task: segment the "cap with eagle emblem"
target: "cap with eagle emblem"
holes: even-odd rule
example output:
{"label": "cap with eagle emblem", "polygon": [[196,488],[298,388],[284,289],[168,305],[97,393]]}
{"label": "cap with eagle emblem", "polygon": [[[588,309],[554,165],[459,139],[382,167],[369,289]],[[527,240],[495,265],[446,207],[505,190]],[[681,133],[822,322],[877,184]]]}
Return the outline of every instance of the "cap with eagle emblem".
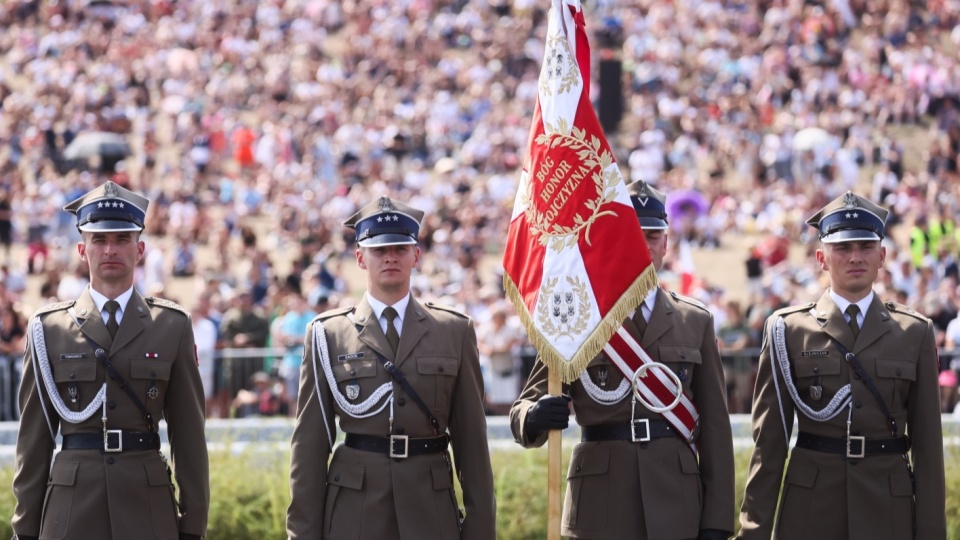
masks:
{"label": "cap with eagle emblem", "polygon": [[384,196],[366,205],[345,221],[343,225],[356,231],[357,244],[361,247],[401,245],[412,245],[418,242],[420,224],[424,216],[424,212],[401,202],[395,201],[388,197]]}
{"label": "cap with eagle emblem", "polygon": [[66,205],[63,209],[77,216],[77,227],[82,232],[141,232],[144,228],[145,218],[149,200],[111,181],[107,182]]}
{"label": "cap with eagle emblem", "polygon": [[888,214],[887,210],[858,195],[848,191],[843,195],[836,198],[805,222],[818,229],[821,242],[826,243],[835,243],[855,241],[878,241],[884,238],[885,222]]}

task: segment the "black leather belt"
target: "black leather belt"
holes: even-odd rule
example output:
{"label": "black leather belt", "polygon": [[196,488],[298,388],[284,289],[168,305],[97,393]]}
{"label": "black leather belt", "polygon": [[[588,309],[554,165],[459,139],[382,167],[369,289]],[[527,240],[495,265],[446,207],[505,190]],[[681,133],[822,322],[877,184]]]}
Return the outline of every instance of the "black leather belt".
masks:
{"label": "black leather belt", "polygon": [[849,458],[860,458],[885,454],[905,454],[911,447],[909,438],[905,437],[886,439],[876,439],[868,440],[861,436],[852,436],[848,439],[828,437],[799,432],[796,447],[823,452],[843,455]]}
{"label": "black leather belt", "polygon": [[63,436],[62,450],[93,449],[98,449],[108,453],[113,453],[131,450],[160,450],[160,439],[159,434],[146,432],[125,432],[121,430],[108,430],[102,433],[87,433],[67,434]]}
{"label": "black leather belt", "polygon": [[616,424],[606,424],[582,426],[581,431],[581,442],[621,440],[635,442],[645,442],[652,439],[679,436],[676,430],[666,420],[658,419],[636,419],[632,423]]}
{"label": "black leather belt", "polygon": [[446,434],[438,437],[428,438],[411,438],[405,435],[393,435],[389,437],[384,437],[356,434],[347,434],[344,445],[359,450],[384,454],[392,458],[404,458],[418,455],[445,452],[448,446],[449,438]]}

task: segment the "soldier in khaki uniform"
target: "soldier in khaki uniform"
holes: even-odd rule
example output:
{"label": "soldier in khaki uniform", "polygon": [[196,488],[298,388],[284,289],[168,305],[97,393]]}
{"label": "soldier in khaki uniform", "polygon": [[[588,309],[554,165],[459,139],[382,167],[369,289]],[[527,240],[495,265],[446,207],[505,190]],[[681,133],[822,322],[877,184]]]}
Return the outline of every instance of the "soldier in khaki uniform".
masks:
{"label": "soldier in khaki uniform", "polygon": [[[562,534],[578,539],[725,540],[732,534],[734,519],[734,471],[732,441],[721,362],[714,334],[713,316],[698,302],[655,287],[632,318],[623,323],[654,361],[663,363],[677,374],[685,392],[700,411],[698,455],[662,416],[633,401],[629,383],[603,352],[593,360],[577,381],[564,387],[565,397],[547,395],[548,370],[542,362],[537,362],[520,396],[510,411],[511,427],[517,441],[525,447],[543,446],[549,430],[567,427],[569,411],[567,400],[571,400],[576,417],[582,428],[582,442],[573,450],[563,511]],[[667,249],[667,219],[664,194],[641,182],[630,185],[631,198],[642,227],[655,268],[660,269]]]}
{"label": "soldier in khaki uniform", "polygon": [[[134,288],[134,269],[144,252],[144,242],[140,240],[148,200],[109,181],[64,207],[77,216],[82,241],[77,245],[81,259],[89,264],[91,284],[79,299],[43,307],[31,320],[19,398],[22,415],[16,450],[16,468],[13,487],[17,501],[12,526],[18,539],[176,540],[199,539],[205,534],[209,501],[208,465],[204,431],[204,398],[196,361],[191,321],[183,309],[169,301],[141,296]],[[171,475],[160,449],[157,421],[166,419],[179,494],[175,496]],[[63,437],[61,451],[53,459],[58,429]]]}
{"label": "soldier in khaki uniform", "polygon": [[[383,196],[363,208],[344,223],[358,234],[357,263],[367,274],[367,293],[357,306],[325,312],[314,319],[307,328],[301,372],[297,422],[292,439],[291,501],[286,518],[289,539],[495,539],[495,503],[483,405],[483,391],[474,326],[469,318],[449,308],[416,300],[410,293],[411,272],[419,263],[418,232],[423,212]],[[456,501],[448,444],[452,448],[466,512],[463,520]],[[346,435],[344,443],[333,449],[336,436],[335,416]]]}
{"label": "soldier in khaki uniform", "polygon": [[[755,443],[740,518],[740,539],[893,540],[941,540],[946,538],[944,468],[938,385],[938,364],[932,322],[907,307],[879,299],[871,288],[886,257],[882,241],[887,211],[848,191],[806,221],[819,230],[821,245],[816,254],[817,263],[830,277],[830,287],[817,302],[779,310],[768,319],[754,395],[752,426]],[[797,441],[786,464],[796,414],[798,425]],[[781,507],[775,523],[778,499]]]}

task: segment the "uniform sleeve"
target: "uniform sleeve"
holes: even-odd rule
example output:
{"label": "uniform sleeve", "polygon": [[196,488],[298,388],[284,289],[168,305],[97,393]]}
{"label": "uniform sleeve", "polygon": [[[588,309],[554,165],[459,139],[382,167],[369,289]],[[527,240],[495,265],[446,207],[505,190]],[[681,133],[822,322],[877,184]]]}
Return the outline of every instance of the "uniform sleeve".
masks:
{"label": "uniform sleeve", "polygon": [[209,482],[209,465],[205,434],[205,401],[197,361],[192,325],[188,317],[182,317],[181,332],[179,336],[179,350],[171,371],[171,377],[165,398],[165,416],[168,426],[168,433],[174,470],[178,486],[181,511],[179,529],[181,533],[202,536],[206,534],[210,495]]}
{"label": "uniform sleeve", "polygon": [[[327,468],[331,448],[326,427],[330,430],[330,439],[336,440],[333,403],[325,379],[317,380],[315,374],[324,377],[317,349],[314,344],[315,323],[309,326],[305,336],[303,361],[301,365],[297,420],[292,437],[291,448],[290,483],[291,501],[287,511],[286,529],[289,540],[320,540],[322,536],[325,503]],[[322,399],[318,398],[318,385]]]}
{"label": "uniform sleeve", "polygon": [[[22,378],[19,393],[21,416],[16,447],[16,462],[13,483],[13,489],[16,501],[12,524],[13,532],[19,536],[39,536],[43,506],[55,443],[51,431],[55,434],[59,427],[59,418],[47,398],[45,389],[41,390],[37,387],[44,385],[36,367],[35,352],[32,340],[32,332],[28,332],[28,341],[23,360]],[[40,323],[35,319],[31,325]]]}
{"label": "uniform sleeve", "polygon": [[526,415],[531,407],[543,396],[547,394],[549,369],[538,356],[526,383],[518,398],[511,407],[509,414],[511,429],[516,441],[526,448],[534,448],[543,446],[548,438],[549,432],[540,433],[537,437],[531,438],[525,428]]}
{"label": "uniform sleeve", "polygon": [[726,392],[721,360],[715,337],[712,316],[708,316],[700,349],[702,362],[693,382],[694,395],[700,414],[701,429],[698,441],[700,471],[704,494],[700,528],[733,532],[735,514],[734,503],[735,480],[734,473],[732,431],[727,407]]}
{"label": "uniform sleeve", "polygon": [[918,361],[916,382],[910,393],[907,429],[912,442],[911,456],[915,475],[915,540],[926,539],[946,538],[945,507],[945,478],[938,376],[939,369],[932,325],[928,321],[925,336]]}
{"label": "uniform sleeve", "polygon": [[480,369],[476,334],[472,322],[468,322],[463,337],[460,354],[461,360],[454,391],[454,396],[448,425],[457,473],[462,489],[466,516],[461,531],[461,539],[466,540],[496,539],[496,507],[493,483],[493,476],[487,439],[487,427],[483,404],[483,381]]}
{"label": "uniform sleeve", "polygon": [[784,469],[793,427],[794,404],[786,393],[783,379],[778,369],[774,369],[772,361],[773,357],[772,330],[774,317],[767,319],[754,393],[752,419],[752,434],[755,445],[751,458],[740,517],[741,528],[738,538],[744,540],[769,540],[771,537]]}

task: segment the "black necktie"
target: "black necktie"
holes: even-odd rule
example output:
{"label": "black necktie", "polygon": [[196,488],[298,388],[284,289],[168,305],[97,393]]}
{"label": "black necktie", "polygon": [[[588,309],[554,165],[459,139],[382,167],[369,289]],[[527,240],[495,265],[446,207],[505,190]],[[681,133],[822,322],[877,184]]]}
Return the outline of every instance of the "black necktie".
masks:
{"label": "black necktie", "polygon": [[387,327],[386,336],[389,344],[395,356],[398,349],[400,338],[399,333],[394,323],[394,321],[398,315],[397,311],[392,307],[386,307],[383,312],[383,316],[387,319]]}
{"label": "black necktie", "polygon": [[119,303],[114,300],[110,300],[105,303],[104,307],[110,315],[106,324],[110,337],[114,338],[118,330],[119,324],[116,318],[116,314],[120,307]]}
{"label": "black necktie", "polygon": [[643,308],[645,304],[641,304],[636,310],[634,315],[633,320],[639,331],[639,334],[642,339],[645,332],[647,325],[647,321],[644,316],[643,312]]}
{"label": "black necktie", "polygon": [[848,324],[853,334],[855,341],[859,334],[860,328],[858,322],[858,316],[860,312],[859,307],[855,304],[851,304],[846,308],[845,312],[849,317]]}

